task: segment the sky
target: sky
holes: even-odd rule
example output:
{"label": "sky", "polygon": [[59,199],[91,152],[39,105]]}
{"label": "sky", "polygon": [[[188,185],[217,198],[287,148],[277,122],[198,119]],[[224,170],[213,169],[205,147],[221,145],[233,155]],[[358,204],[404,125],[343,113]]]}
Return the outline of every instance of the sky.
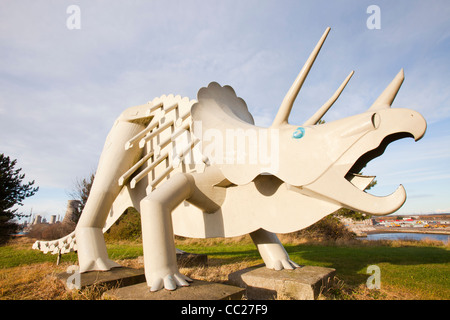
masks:
{"label": "sky", "polygon": [[[403,67],[405,72],[405,80],[393,106],[410,108],[421,113],[427,121],[428,128],[424,138],[417,142],[407,139],[395,142],[388,147],[384,155],[372,161],[364,170],[364,174],[377,175],[377,186],[369,192],[379,196],[390,194],[402,183],[409,197],[397,214],[417,214],[450,212],[450,76],[450,4],[448,0],[417,1],[411,0],[383,1],[373,0],[307,1],[199,0],[69,1],[1,0],[0,5],[0,152],[18,160],[17,166],[26,174],[25,181],[34,180],[39,189],[36,195],[25,200],[21,212],[39,214],[45,217],[64,214],[76,182],[95,172],[105,138],[118,115],[128,107],[142,104],[164,94],[178,94],[195,100],[198,90],[213,81],[232,86],[245,101],[258,126],[270,126],[284,96],[313,48],[327,27],[331,27],[331,31],[295,103],[289,119],[290,123],[301,125],[327,100],[353,69],[355,74],[339,99],[324,118],[327,122],[364,112]],[[380,11],[368,10],[375,4]]]}

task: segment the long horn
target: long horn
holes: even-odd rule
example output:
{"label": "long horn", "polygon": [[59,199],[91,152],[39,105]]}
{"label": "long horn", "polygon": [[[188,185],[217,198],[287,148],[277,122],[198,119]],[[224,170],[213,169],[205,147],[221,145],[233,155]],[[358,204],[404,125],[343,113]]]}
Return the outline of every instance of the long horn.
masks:
{"label": "long horn", "polygon": [[346,86],[350,79],[353,75],[355,71],[352,71],[333,95],[316,113],[303,124],[304,126],[311,125],[315,125],[325,114],[328,111],[338,98]]}
{"label": "long horn", "polygon": [[391,106],[404,80],[404,71],[402,68],[400,71],[388,86],[383,92],[376,100],[373,104],[369,109],[370,110],[376,110],[384,108],[387,108]]}
{"label": "long horn", "polygon": [[284,124],[288,123],[288,118],[295,100],[310,70],[325,40],[330,30],[330,26],[325,31],[318,43],[312,52],[289,90],[284,98],[276,116],[271,126],[274,127]]}

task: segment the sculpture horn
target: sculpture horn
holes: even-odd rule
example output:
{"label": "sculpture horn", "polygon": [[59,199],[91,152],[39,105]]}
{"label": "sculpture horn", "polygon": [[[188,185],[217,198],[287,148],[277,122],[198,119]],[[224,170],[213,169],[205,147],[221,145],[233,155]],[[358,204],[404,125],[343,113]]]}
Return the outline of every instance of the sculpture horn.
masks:
{"label": "sculpture horn", "polygon": [[309,72],[324,42],[330,30],[329,26],[325,31],[318,43],[312,52],[302,68],[296,79],[284,98],[276,116],[272,124],[272,128],[273,127],[279,126],[288,122],[288,118],[295,100]]}
{"label": "sculpture horn", "polygon": [[373,104],[369,109],[370,110],[376,110],[384,108],[389,108],[392,104],[404,80],[404,71],[402,68],[400,71],[388,86],[383,92],[376,100]]}
{"label": "sculpture horn", "polygon": [[355,71],[352,71],[347,77],[341,85],[336,91],[333,95],[316,113],[303,124],[304,126],[311,125],[315,125],[325,114],[328,111],[338,98],[353,75]]}

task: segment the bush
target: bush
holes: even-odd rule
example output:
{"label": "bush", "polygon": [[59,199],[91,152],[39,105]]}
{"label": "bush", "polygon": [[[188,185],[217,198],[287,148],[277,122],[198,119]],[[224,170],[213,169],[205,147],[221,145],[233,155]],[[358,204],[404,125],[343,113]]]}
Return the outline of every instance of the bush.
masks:
{"label": "bush", "polygon": [[299,231],[293,233],[294,236],[300,238],[304,238],[309,240],[326,241],[347,240],[351,240],[355,238],[356,234],[348,230],[338,218],[333,215],[329,215],[309,227]]}
{"label": "bush", "polygon": [[106,241],[111,240],[129,240],[133,241],[141,239],[141,225],[140,214],[135,209],[130,207],[118,220],[104,235]]}
{"label": "bush", "polygon": [[[128,240],[132,241],[141,239],[141,227],[140,214],[133,208],[128,208],[127,210],[109,230],[104,235],[106,241],[111,240],[111,241],[120,240]],[[72,221],[52,224],[37,224],[32,226],[30,231],[26,237],[42,240],[53,240],[58,239],[67,235],[74,231],[76,227],[76,223]]]}
{"label": "bush", "polygon": [[76,225],[77,224],[71,221],[69,222],[63,222],[65,223],[58,222],[54,224],[37,224],[32,226],[30,231],[27,235],[27,237],[36,239],[41,240],[55,240],[63,237],[69,234],[75,230]]}

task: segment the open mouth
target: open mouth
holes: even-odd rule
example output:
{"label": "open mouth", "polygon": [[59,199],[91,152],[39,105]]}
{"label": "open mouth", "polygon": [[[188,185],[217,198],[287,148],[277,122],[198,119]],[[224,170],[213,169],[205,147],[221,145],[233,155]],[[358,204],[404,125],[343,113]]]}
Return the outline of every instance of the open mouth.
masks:
{"label": "open mouth", "polygon": [[406,138],[414,138],[413,134],[406,132],[400,132],[392,134],[385,137],[382,141],[377,148],[370,150],[364,154],[360,157],[358,159],[347,173],[344,178],[347,180],[360,190],[365,190],[375,178],[375,176],[366,176],[361,174],[361,171],[366,167],[369,162],[378,157],[382,155],[385,151],[388,145],[395,141],[400,140]]}
{"label": "open mouth", "polygon": [[372,135],[365,136],[344,153],[342,157],[332,166],[318,179],[312,183],[303,187],[304,190],[314,197],[320,198],[352,210],[373,215],[386,215],[395,212],[403,205],[406,200],[406,191],[401,184],[391,195],[381,196],[376,196],[364,191],[376,177],[374,176],[361,175],[361,172],[370,161],[382,155],[385,151],[388,145],[395,141],[405,138],[412,137],[416,141],[422,138],[426,130],[426,122],[422,117],[410,111],[395,111],[393,112],[404,113],[389,123],[389,118],[384,121],[388,123],[386,127],[377,129]]}

